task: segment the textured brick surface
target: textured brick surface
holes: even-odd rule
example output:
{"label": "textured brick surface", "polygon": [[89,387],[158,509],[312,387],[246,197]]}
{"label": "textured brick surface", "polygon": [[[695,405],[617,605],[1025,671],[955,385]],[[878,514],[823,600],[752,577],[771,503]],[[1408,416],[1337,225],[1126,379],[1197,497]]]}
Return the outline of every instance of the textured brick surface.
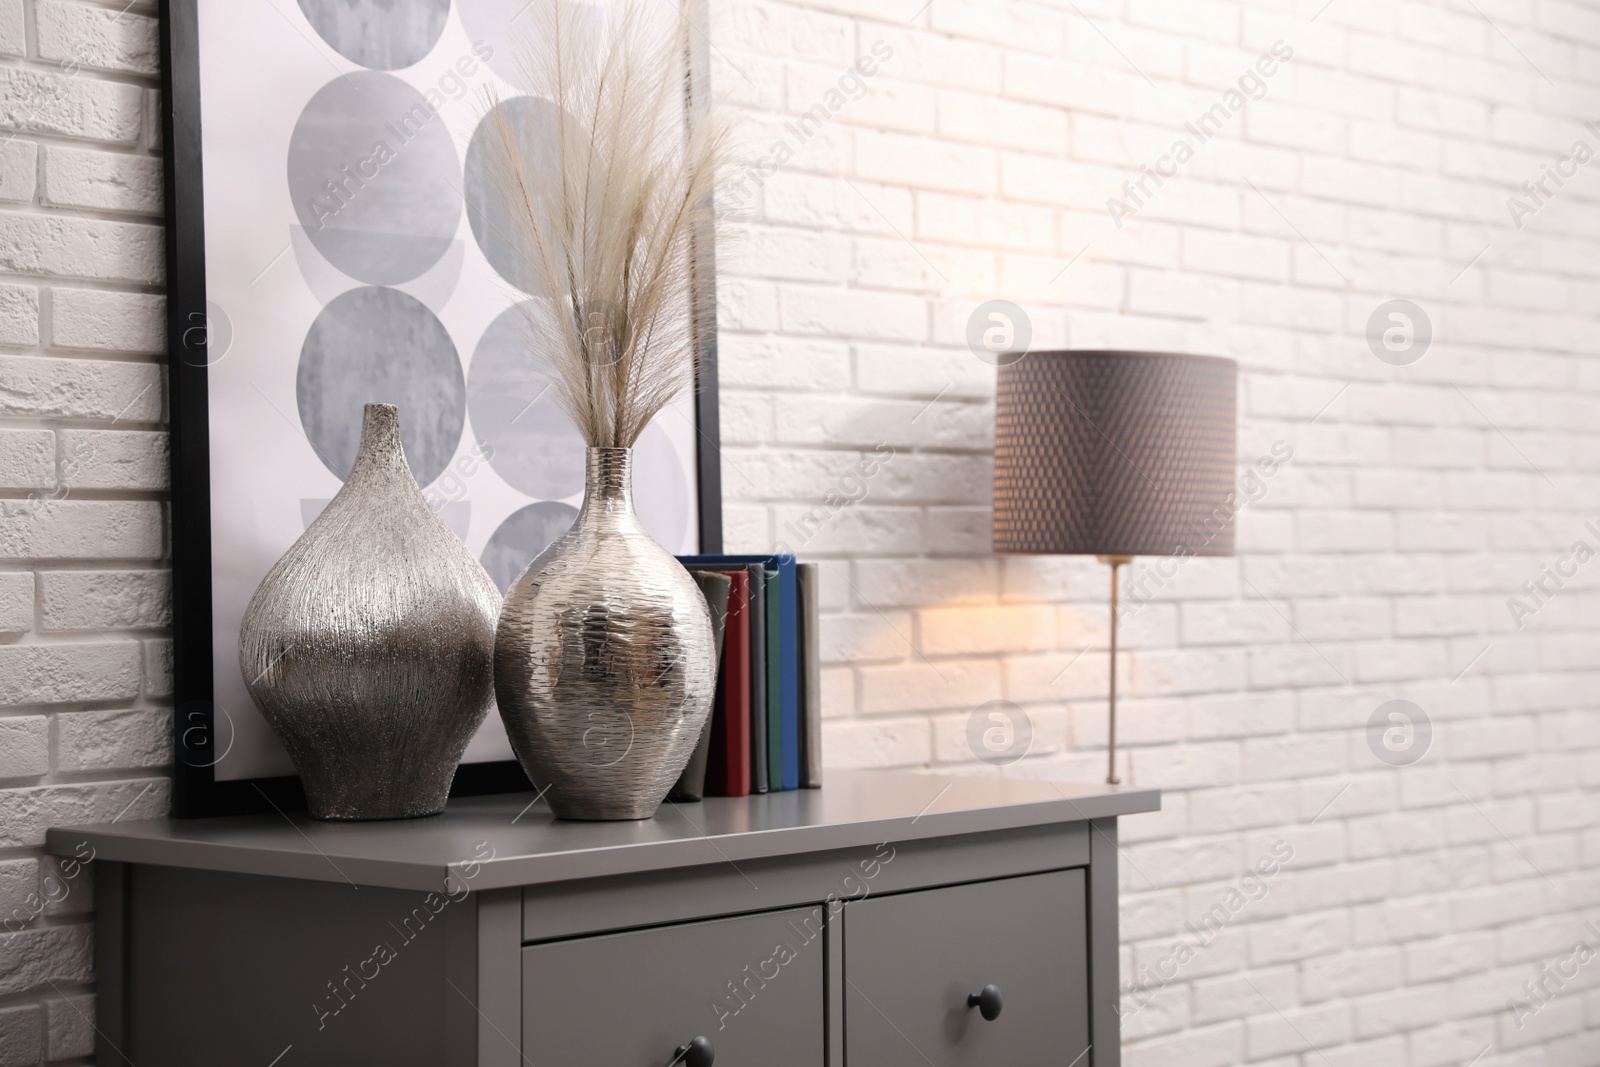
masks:
{"label": "textured brick surface", "polygon": [[22,645],[0,646],[0,704],[22,705],[129,699],[138,695],[141,683],[139,643],[125,640],[85,644]]}
{"label": "textured brick surface", "polygon": [[39,147],[32,142],[12,139],[0,145],[0,201],[16,203],[27,203],[33,199],[37,186],[37,162]]}
{"label": "textured brick surface", "polygon": [[159,49],[156,20],[121,7],[103,8],[69,0],[37,0],[34,8],[40,58],[106,70],[151,75],[159,72]]}
{"label": "textured brick surface", "polygon": [[160,366],[151,363],[68,360],[22,356],[0,356],[0,417],[50,417],[145,423],[161,421],[164,410],[163,377]]}
{"label": "textured brick surface", "polygon": [[159,214],[162,202],[162,172],[160,159],[137,155],[113,155],[109,153],[51,146],[44,150],[42,198],[46,204],[106,211],[146,214]]}
{"label": "textured brick surface", "polygon": [[0,96],[0,326],[0,1066],[87,1062],[94,1054],[93,891],[86,869],[69,878],[40,847],[49,826],[157,816],[168,810],[171,719],[170,580],[166,570],[165,306],[161,176],[158,24],[155,4],[64,0],[0,0]]}
{"label": "textured brick surface", "polygon": [[165,553],[161,505],[151,502],[121,501],[84,501],[48,499],[42,502],[24,501],[0,501],[0,560],[111,558],[129,560],[155,560]]}
{"label": "textured brick surface", "polygon": [[55,437],[49,430],[0,430],[0,489],[16,490],[49,489],[56,482]]}
{"label": "textured brick surface", "polygon": [[34,576],[27,573],[0,573],[0,634],[21,634],[34,627]]}
{"label": "textured brick surface", "polygon": [[169,625],[171,620],[171,583],[169,572],[150,570],[122,571],[96,571],[47,571],[39,573],[41,619],[45,630],[144,629]]}
{"label": "textured brick surface", "polygon": [[60,288],[51,291],[51,343],[59,347],[98,351],[157,353],[165,350],[165,300],[157,295]]}
{"label": "textured brick surface", "polygon": [[40,304],[38,290],[30,286],[6,284],[0,284],[0,344],[21,347],[37,344],[39,340],[39,320]]}
{"label": "textured brick surface", "polygon": [[[990,773],[967,740],[974,712],[1005,700],[1033,727],[1027,757],[1002,773],[1094,783],[1104,776],[1107,572],[1091,557],[992,558],[988,536],[995,367],[968,343],[978,305],[1006,299],[1025,313],[1035,348],[1125,348],[1226,356],[1240,361],[1237,560],[1138,560],[1125,570],[1119,677],[1123,779],[1165,790],[1163,812],[1123,823],[1124,1063],[1134,1066],[1574,1067],[1600,1063],[1600,971],[1588,962],[1531,1018],[1512,1007],[1582,941],[1600,951],[1591,920],[1600,904],[1600,728],[1594,728],[1600,562],[1573,563],[1575,541],[1600,557],[1596,339],[1600,313],[1600,162],[1571,166],[1534,201],[1526,189],[1583,144],[1600,161],[1600,18],[1591,4],[1212,0],[938,1],[920,10],[872,0],[713,2],[714,78],[747,120],[752,157],[786,136],[793,156],[744,196],[735,247],[719,257],[720,372],[728,543],[749,552],[784,544],[830,564],[823,630],[826,762],[834,766],[908,766]],[[809,141],[785,133],[852,61],[881,40],[893,53]],[[1409,366],[1383,362],[1381,305],[1414,300],[1432,321],[1432,349]],[[1399,698],[1421,706],[1433,729],[1425,759],[1397,768],[1377,756],[1394,721],[1374,714]],[[1213,137],[1187,130],[1233,88],[1243,92]],[[870,477],[849,472],[880,441],[895,457]],[[1293,855],[1267,878],[1256,865],[1281,842]],[[1509,197],[1539,209],[1519,229]],[[1226,920],[1215,938],[1193,932],[1217,913]],[[1171,164],[1180,139],[1194,158]]]}
{"label": "textured brick surface", "polygon": [[60,433],[61,484],[68,489],[158,490],[168,487],[169,459],[166,432],[157,431],[116,430],[65,430]]}
{"label": "textured brick surface", "polygon": [[8,68],[0,71],[0,126],[22,133],[56,135],[130,146],[138,140],[141,125],[140,92],[136,85],[87,78],[51,63],[50,68]]}
{"label": "textured brick surface", "polygon": [[0,718],[0,779],[33,778],[43,775],[50,770],[50,748],[48,722],[43,716],[32,715]]}
{"label": "textured brick surface", "polygon": [[44,1001],[45,1025],[45,1057],[49,1062],[93,1054],[95,1043],[95,997],[85,994],[50,998]]}

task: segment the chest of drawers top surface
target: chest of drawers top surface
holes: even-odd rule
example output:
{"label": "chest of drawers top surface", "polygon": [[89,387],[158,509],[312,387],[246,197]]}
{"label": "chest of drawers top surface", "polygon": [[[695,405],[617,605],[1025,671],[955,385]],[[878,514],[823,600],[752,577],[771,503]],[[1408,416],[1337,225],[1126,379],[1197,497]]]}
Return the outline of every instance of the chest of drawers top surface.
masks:
{"label": "chest of drawers top surface", "polygon": [[893,771],[829,771],[824,788],[737,798],[710,798],[695,804],[664,804],[654,819],[640,822],[578,823],[557,821],[531,793],[454,799],[443,814],[421,819],[379,823],[317,823],[302,812],[195,820],[157,820],[51,829],[47,847],[56,854],[82,857],[90,847],[97,858],[112,861],[430,891],[469,868],[473,889],[505,888],[852,848],[886,840],[911,841],[1086,821],[1157,810],[1158,791],[1013,779],[954,777]]}

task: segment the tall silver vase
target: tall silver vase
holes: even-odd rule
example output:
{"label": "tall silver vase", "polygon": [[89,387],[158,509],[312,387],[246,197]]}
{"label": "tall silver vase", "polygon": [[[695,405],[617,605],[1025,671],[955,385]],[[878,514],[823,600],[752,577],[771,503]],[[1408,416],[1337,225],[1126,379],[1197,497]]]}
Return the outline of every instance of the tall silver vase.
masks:
{"label": "tall silver vase", "polygon": [[240,662],[249,691],[298,768],[312,816],[322,819],[390,819],[427,815],[443,810],[455,768],[492,704],[493,640],[500,599],[491,578],[425,500],[405,461],[395,406],[369,403],[365,408],[360,450],[348,478],[330,504],[264,578],[245,612],[240,635]]}
{"label": "tall silver vase", "polygon": [[494,676],[498,704],[510,741],[523,767],[559,818],[586,820],[626,820],[652,817],[692,754],[711,707],[716,677],[712,625],[706,601],[688,572],[645,531],[634,512],[631,495],[632,451],[618,448],[591,448],[588,452],[585,502],[571,529],[536,558],[512,586],[505,599],[496,636]]}

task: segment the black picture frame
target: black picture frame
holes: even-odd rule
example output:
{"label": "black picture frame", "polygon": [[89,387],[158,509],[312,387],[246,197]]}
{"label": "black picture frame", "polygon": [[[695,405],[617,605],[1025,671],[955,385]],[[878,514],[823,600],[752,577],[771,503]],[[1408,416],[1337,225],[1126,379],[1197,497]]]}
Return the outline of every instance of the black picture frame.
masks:
{"label": "black picture frame", "polygon": [[[166,230],[168,366],[167,382],[171,444],[171,537],[173,616],[173,816],[180,819],[304,809],[306,800],[297,776],[218,780],[213,772],[217,739],[213,683],[210,488],[204,204],[201,127],[198,0],[160,0]],[[694,404],[696,428],[697,515],[701,553],[722,552],[722,514],[716,329],[713,315],[698,315],[696,320],[711,323],[696,334],[697,376]],[[532,787],[516,760],[464,764],[458,768],[450,795],[461,796],[528,790]],[[685,90],[691,119],[704,113],[709,103],[707,46],[703,34],[691,34]],[[696,289],[715,309],[714,249],[696,259],[713,273]],[[708,202],[697,240],[713,240],[712,207]],[[700,0],[689,0],[691,20],[702,17]]]}

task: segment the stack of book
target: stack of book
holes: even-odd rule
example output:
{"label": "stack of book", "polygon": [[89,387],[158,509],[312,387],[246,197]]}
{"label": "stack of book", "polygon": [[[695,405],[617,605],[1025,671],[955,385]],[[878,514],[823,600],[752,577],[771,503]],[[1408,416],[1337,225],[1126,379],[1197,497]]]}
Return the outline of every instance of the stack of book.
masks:
{"label": "stack of book", "polygon": [[731,581],[717,690],[711,723],[704,789],[706,795],[737,796],[821,786],[820,669],[817,624],[819,590],[816,565],[797,563],[793,555],[710,555],[679,557],[689,571],[710,571],[725,575]]}

